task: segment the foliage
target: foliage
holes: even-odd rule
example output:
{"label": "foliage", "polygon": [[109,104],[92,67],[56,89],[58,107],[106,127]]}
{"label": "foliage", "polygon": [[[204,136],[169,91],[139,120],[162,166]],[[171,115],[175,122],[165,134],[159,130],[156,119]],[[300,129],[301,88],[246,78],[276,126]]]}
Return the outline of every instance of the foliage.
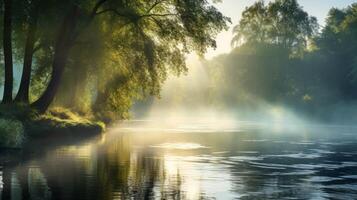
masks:
{"label": "foliage", "polygon": [[246,8],[238,25],[234,27],[234,31],[235,35],[232,41],[233,46],[240,45],[246,43],[264,43],[280,45],[289,50],[292,55],[300,55],[307,46],[308,42],[316,33],[318,29],[317,19],[308,15],[297,2],[297,0],[278,0],[271,2],[266,6],[262,0]]}
{"label": "foliage", "polygon": [[[259,1],[246,9],[241,20],[235,30],[236,34],[233,44],[239,40],[244,41],[228,54],[219,56],[210,61],[206,65],[215,86],[213,90],[219,100],[228,107],[237,106],[241,108],[253,107],[263,102],[288,106],[308,114],[323,116],[329,116],[329,113],[323,113],[326,108],[332,108],[342,102],[351,104],[357,100],[356,68],[357,36],[357,4],[353,4],[345,9],[331,9],[328,16],[326,25],[318,35],[313,29],[317,26],[312,18],[307,15],[295,1],[288,1],[277,0],[265,6],[263,1]],[[290,41],[296,41],[289,44],[289,49],[279,43],[278,36],[271,32],[272,23],[276,24],[283,37]],[[297,48],[294,44],[301,43],[303,56],[291,56],[291,49]],[[280,12],[283,17],[286,8],[292,12],[284,18],[276,21],[274,12]],[[315,47],[311,50],[301,39],[311,37],[310,45]],[[302,21],[297,20],[301,14]],[[289,32],[294,29],[294,34]]]}
{"label": "foliage", "polygon": [[26,105],[22,104],[15,104],[11,105],[1,104],[0,107],[0,118],[10,119],[23,121],[29,119],[33,118],[39,115],[37,111],[31,108]]}
{"label": "foliage", "polygon": [[[212,5],[206,0],[135,0],[131,1],[97,0],[64,1],[52,0],[48,1],[40,0],[11,0],[15,7],[12,11],[13,19],[13,42],[13,51],[17,60],[22,60],[26,53],[32,55],[30,85],[23,88],[30,88],[29,100],[36,108],[43,107],[45,111],[49,102],[54,106],[63,106],[82,113],[86,113],[105,118],[127,118],[129,109],[133,101],[144,96],[154,95],[158,96],[162,85],[169,73],[179,75],[186,72],[185,55],[193,50],[202,56],[209,47],[216,47],[215,37],[220,30],[228,28],[226,24],[231,20],[224,16]],[[30,36],[31,28],[35,30],[34,34]],[[71,20],[65,21],[69,15]]]}
{"label": "foliage", "polygon": [[[253,45],[255,46],[244,45],[236,49],[227,55],[224,55],[215,59],[209,63],[209,71],[214,72],[214,68],[218,68],[221,72],[221,76],[217,81],[223,81],[215,84],[220,85],[226,85],[227,91],[222,91],[227,100],[229,100],[239,104],[238,102],[245,101],[256,98],[263,98],[269,101],[277,101],[285,96],[288,89],[288,84],[285,84],[289,81],[287,71],[288,65],[291,69],[293,63],[289,59],[286,50],[276,45],[271,45],[264,44],[260,45]],[[234,95],[234,100],[230,96]]]}
{"label": "foliage", "polygon": [[316,45],[319,49],[320,54],[325,57],[325,67],[329,69],[325,75],[332,79],[336,84],[333,86],[341,90],[341,94],[344,98],[353,99],[357,97],[355,90],[357,89],[356,80],[356,71],[357,67],[356,63],[357,57],[355,52],[357,52],[357,40],[356,36],[357,32],[357,4],[355,3],[345,9],[336,9],[334,8],[330,10],[327,20],[327,24],[324,28],[321,36],[316,39]]}
{"label": "foliage", "polygon": [[23,143],[24,139],[24,129],[23,124],[19,121],[10,119],[6,119],[0,118],[0,147],[18,147]]}

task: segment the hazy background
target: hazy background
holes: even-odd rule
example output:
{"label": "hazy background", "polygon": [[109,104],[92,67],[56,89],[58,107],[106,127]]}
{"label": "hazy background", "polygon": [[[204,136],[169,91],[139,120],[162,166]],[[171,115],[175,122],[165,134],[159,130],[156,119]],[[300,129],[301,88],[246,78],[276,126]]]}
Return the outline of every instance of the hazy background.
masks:
{"label": "hazy background", "polygon": [[[188,55],[186,60],[189,68],[187,74],[179,77],[171,75],[165,83],[161,92],[160,98],[150,97],[142,101],[138,101],[132,110],[133,118],[152,118],[155,116],[161,118],[171,118],[175,119],[180,118],[222,119],[226,118],[230,119],[233,117],[242,120],[248,119],[265,120],[282,120],[312,122],[309,118],[297,111],[298,109],[276,103],[267,102],[259,98],[254,99],[255,104],[253,106],[240,103],[228,106],[219,101],[221,95],[213,92],[213,87],[217,86],[216,79],[223,79],[219,73],[213,73],[215,77],[212,77],[212,71],[209,72],[207,66],[217,57],[223,54],[229,54],[232,50],[231,42],[234,35],[232,31],[234,26],[238,24],[241,19],[241,15],[245,8],[252,5],[257,0],[223,0],[222,2],[215,5],[223,14],[231,18],[232,22],[229,29],[220,33],[217,38],[217,49],[211,49],[206,53],[203,59],[194,54]],[[331,8],[337,8],[342,9],[357,1],[351,0],[298,0],[298,2],[308,14],[317,18],[321,31],[326,24],[325,20]],[[327,111],[322,115],[331,115],[333,120],[345,122],[354,120],[355,103],[350,101],[348,102],[340,102],[326,109]],[[16,60],[14,69],[15,81],[15,91],[18,87],[22,68],[22,60]],[[237,90],[231,92],[236,94],[243,93],[242,89],[237,88]],[[230,84],[229,87],[234,88],[235,84]],[[0,92],[4,89],[1,85]],[[239,58],[235,62],[240,63]],[[271,1],[265,1],[266,4]]]}
{"label": "hazy background", "polygon": [[[356,120],[355,116],[356,104],[352,101],[345,102],[341,95],[341,102],[339,99],[327,106],[320,104],[318,99],[312,107],[318,111],[310,115],[301,111],[299,106],[294,107],[276,102],[272,103],[258,97],[247,101],[253,104],[241,103],[236,103],[223,105],[227,98],[212,91],[216,84],[212,79],[218,79],[224,83],[220,85],[218,90],[223,90],[223,87],[230,87],[230,91],[237,94],[244,93],[239,87],[234,91],[235,85],[231,83],[227,84],[225,78],[216,72],[209,71],[208,66],[217,61],[217,57],[224,55],[228,55],[232,50],[231,41],[234,36],[233,27],[238,24],[241,19],[241,15],[245,8],[253,4],[256,0],[224,0],[216,5],[222,13],[231,18],[232,22],[229,30],[221,32],[217,38],[217,48],[209,50],[202,59],[193,54],[187,56],[187,61],[189,68],[188,74],[180,77],[170,77],[166,82],[163,88],[160,98],[150,98],[142,102],[137,102],[133,109],[134,118],[141,119],[147,118],[152,119],[165,119],[173,121],[188,119],[213,120],[227,120],[231,119],[260,121],[265,122],[277,121],[284,123],[320,123],[320,118],[328,119],[326,122],[339,124],[344,123],[352,123]],[[322,31],[326,23],[326,19],[331,8],[343,9],[357,1],[350,0],[298,0],[298,2],[309,15],[317,18],[320,27],[319,30]],[[240,64],[241,60],[237,59],[231,62]],[[305,66],[308,74],[309,67]],[[329,88],[323,88],[323,90],[329,90]],[[265,1],[266,4],[271,1]]]}
{"label": "hazy background", "polygon": [[[206,54],[206,58],[211,58],[220,54],[230,52],[231,48],[231,40],[233,36],[232,30],[233,26],[237,24],[241,18],[241,14],[246,7],[252,5],[257,0],[223,0],[222,2],[215,5],[223,14],[231,18],[232,22],[230,29],[228,31],[224,31],[218,35],[217,40],[217,49],[212,49]],[[322,26],[326,25],[325,24],[325,19],[327,16],[329,10],[334,7],[337,8],[344,8],[351,4],[357,2],[353,0],[298,0],[299,4],[311,15],[316,17],[318,19],[318,23]],[[265,0],[265,2],[271,2],[266,0]]]}

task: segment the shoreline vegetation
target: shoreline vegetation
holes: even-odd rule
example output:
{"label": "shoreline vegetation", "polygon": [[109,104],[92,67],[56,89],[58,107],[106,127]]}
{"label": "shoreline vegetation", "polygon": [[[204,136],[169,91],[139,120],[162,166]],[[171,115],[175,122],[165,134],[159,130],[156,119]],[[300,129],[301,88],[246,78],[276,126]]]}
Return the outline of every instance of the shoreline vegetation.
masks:
{"label": "shoreline vegetation", "polygon": [[[0,25],[4,29],[0,36],[0,64],[0,88],[4,90],[0,109],[0,146],[21,146],[22,142],[30,137],[58,136],[65,134],[95,134],[104,130],[104,124],[95,120],[107,123],[130,118],[130,111],[136,107],[139,112],[145,113],[153,104],[153,99],[159,95],[169,75],[179,76],[187,73],[189,69],[186,62],[187,55],[194,53],[203,57],[209,49],[217,48],[216,37],[222,30],[229,30],[232,21],[215,7],[221,1],[195,0],[135,0],[131,1],[85,0],[81,1],[5,0],[0,2]],[[330,8],[324,26],[319,25],[317,19],[304,10],[297,0],[276,0],[266,3],[262,0],[258,0],[243,11],[240,21],[233,28],[232,51],[213,58],[202,64],[207,87],[197,92],[185,93],[180,88],[172,90],[169,97],[175,106],[183,105],[188,108],[203,108],[207,106],[231,110],[233,114],[262,117],[257,108],[262,109],[267,118],[297,120],[300,115],[324,120],[355,121],[357,94],[357,28],[357,2],[343,9]],[[187,81],[195,89],[195,82]],[[160,104],[162,109],[166,102]]]}
{"label": "shoreline vegetation", "polygon": [[[23,132],[38,134],[45,131],[54,132],[80,132],[86,134],[95,133],[104,129],[103,123],[93,122],[97,119],[107,123],[128,118],[130,109],[135,101],[151,96],[159,96],[161,87],[169,74],[179,75],[185,73],[188,69],[185,61],[186,55],[192,52],[202,55],[210,48],[216,48],[216,35],[222,30],[227,30],[230,19],[222,14],[215,6],[216,2],[212,4],[208,1],[188,1],[184,0],[174,1],[141,0],[129,1],[91,0],[78,1],[12,0],[5,0],[0,2],[0,25],[2,29],[0,36],[0,63],[4,65],[0,69],[0,86],[3,90],[2,104],[0,110],[0,142],[0,146],[20,146],[21,141],[28,137]],[[20,63],[22,70],[16,71]],[[15,83],[19,84],[16,92]],[[62,107],[68,109],[59,109],[54,107]],[[79,113],[70,112],[68,108]]]}
{"label": "shoreline vegetation", "polygon": [[105,130],[106,125],[103,122],[97,121],[91,116],[83,116],[66,108],[56,107],[50,109],[43,114],[38,113],[37,111],[26,106],[18,105],[1,105],[0,108],[1,111],[0,116],[0,148],[6,149],[9,148],[21,148],[24,143],[28,140],[45,137],[68,136],[81,136],[88,137],[102,134]]}

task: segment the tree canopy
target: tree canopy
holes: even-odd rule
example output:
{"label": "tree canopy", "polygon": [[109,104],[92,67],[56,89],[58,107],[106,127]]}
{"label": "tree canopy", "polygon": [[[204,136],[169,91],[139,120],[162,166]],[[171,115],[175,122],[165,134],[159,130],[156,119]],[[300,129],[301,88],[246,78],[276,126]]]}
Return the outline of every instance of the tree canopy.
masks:
{"label": "tree canopy", "polygon": [[237,26],[234,27],[234,31],[235,35],[232,41],[233,46],[238,46],[247,43],[266,43],[279,45],[290,50],[294,54],[298,54],[306,48],[309,40],[317,33],[318,29],[317,19],[308,15],[297,2],[296,0],[278,0],[271,2],[267,5],[265,5],[264,1],[260,0],[244,10],[242,14],[242,18]]}
{"label": "tree canopy", "polygon": [[[357,50],[357,3],[353,4],[344,9],[331,8],[324,27],[317,31],[318,25],[315,18],[309,16],[294,0],[277,0],[265,5],[263,1],[257,2],[243,12],[241,20],[234,30],[236,34],[233,40],[234,48],[229,54],[221,55],[206,63],[209,72],[214,83],[212,89],[215,94],[216,101],[229,107],[239,107],[239,112],[250,107],[254,110],[263,102],[273,105],[285,105],[292,109],[321,117],[331,116],[329,112],[342,104],[351,104],[357,100],[357,86],[356,82],[357,62],[356,54]],[[300,56],[295,56],[298,51]]]}
{"label": "tree canopy", "polygon": [[[193,51],[202,55],[207,49],[216,47],[215,37],[222,29],[226,29],[229,18],[224,16],[212,5],[206,0],[67,0],[27,0],[5,0],[1,10],[3,33],[3,51],[5,63],[4,103],[20,102],[29,103],[35,108],[43,112],[51,105],[57,104],[66,106],[83,111],[94,110],[97,114],[115,116],[119,112],[121,117],[127,116],[127,112],[133,100],[148,95],[158,95],[161,85],[166,78],[168,73],[180,74],[187,71],[185,60],[185,55]],[[12,62],[19,63],[23,60],[23,70],[19,92],[13,91],[13,66]],[[15,99],[13,93],[17,94]]]}

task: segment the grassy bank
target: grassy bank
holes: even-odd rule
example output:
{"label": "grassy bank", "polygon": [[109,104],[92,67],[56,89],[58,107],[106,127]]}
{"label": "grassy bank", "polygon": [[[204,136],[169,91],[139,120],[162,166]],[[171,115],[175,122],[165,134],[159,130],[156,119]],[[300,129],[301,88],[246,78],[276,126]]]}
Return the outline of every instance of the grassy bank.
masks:
{"label": "grassy bank", "polygon": [[105,128],[104,123],[99,122],[88,116],[82,116],[65,108],[53,108],[44,114],[40,114],[33,110],[27,107],[19,105],[6,106],[2,105],[0,108],[0,148],[19,148],[28,139],[39,137],[56,137],[77,135],[86,136],[86,135],[91,136],[99,134],[103,132]]}

